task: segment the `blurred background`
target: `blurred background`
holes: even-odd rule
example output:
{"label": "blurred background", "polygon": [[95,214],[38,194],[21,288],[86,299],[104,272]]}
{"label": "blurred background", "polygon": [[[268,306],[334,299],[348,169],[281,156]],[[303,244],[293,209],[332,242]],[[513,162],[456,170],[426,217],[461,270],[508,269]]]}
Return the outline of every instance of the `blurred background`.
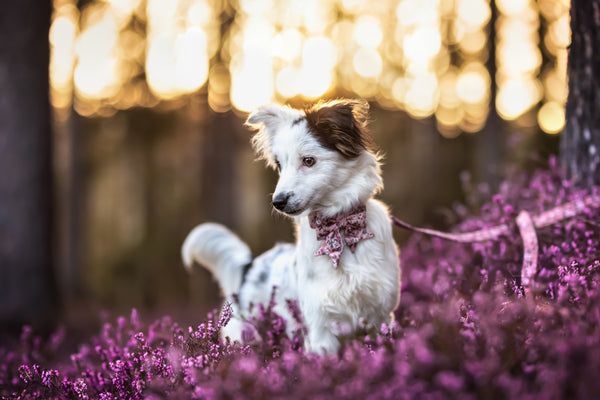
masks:
{"label": "blurred background", "polygon": [[[464,182],[492,193],[509,165],[523,170],[546,166],[548,156],[558,152],[558,137],[565,123],[564,107],[567,97],[567,47],[570,41],[569,0],[80,0],[54,0],[49,37],[56,236],[55,273],[59,296],[78,317],[92,309],[127,310],[133,306],[150,313],[167,312],[195,320],[218,304],[218,288],[201,268],[189,276],[183,269],[178,251],[187,233],[199,222],[223,222],[239,234],[257,254],[271,247],[275,241],[293,241],[292,223],[271,211],[270,198],[276,178],[253,154],[243,122],[249,111],[269,101],[304,106],[320,99],[361,96],[371,102],[374,139],[385,155],[383,199],[398,217],[410,223],[447,229],[453,221],[448,215],[453,204],[465,203]],[[408,235],[397,232],[400,244]]]}

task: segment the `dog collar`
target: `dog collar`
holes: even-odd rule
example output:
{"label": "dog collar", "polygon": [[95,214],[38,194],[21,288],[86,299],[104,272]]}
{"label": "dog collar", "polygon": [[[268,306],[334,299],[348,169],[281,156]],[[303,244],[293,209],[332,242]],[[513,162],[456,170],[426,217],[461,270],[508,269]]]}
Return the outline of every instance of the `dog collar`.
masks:
{"label": "dog collar", "polygon": [[340,258],[345,243],[350,249],[354,253],[357,244],[360,240],[374,237],[373,233],[367,231],[366,226],[366,205],[361,205],[346,213],[336,215],[332,217],[325,217],[319,212],[314,213],[309,216],[309,221],[311,228],[315,229],[317,240],[322,240],[323,242],[318,250],[314,252],[314,256],[327,255],[332,259],[334,269],[338,267]]}

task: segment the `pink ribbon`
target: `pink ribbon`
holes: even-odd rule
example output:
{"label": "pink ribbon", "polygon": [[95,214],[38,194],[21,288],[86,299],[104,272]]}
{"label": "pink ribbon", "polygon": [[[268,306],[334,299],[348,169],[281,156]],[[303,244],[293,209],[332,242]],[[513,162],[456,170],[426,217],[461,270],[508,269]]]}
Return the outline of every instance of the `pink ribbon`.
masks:
{"label": "pink ribbon", "polygon": [[316,256],[323,255],[327,255],[331,258],[334,268],[337,268],[345,243],[353,253],[359,240],[375,237],[373,233],[367,231],[366,226],[366,206],[362,205],[347,213],[330,217],[324,217],[318,212],[310,216],[309,221],[311,228],[316,229],[317,239],[323,241],[320,247],[314,254]]}

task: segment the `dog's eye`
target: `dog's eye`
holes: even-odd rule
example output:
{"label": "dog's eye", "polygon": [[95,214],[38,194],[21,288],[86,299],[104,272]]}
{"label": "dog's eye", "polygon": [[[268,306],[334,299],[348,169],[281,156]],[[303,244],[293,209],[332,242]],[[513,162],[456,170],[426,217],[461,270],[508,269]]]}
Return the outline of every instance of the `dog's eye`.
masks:
{"label": "dog's eye", "polygon": [[303,164],[308,167],[312,167],[316,162],[316,160],[312,157],[304,157],[303,160]]}
{"label": "dog's eye", "polygon": [[280,164],[278,160],[275,160],[276,168],[278,172],[280,172],[281,168]]}

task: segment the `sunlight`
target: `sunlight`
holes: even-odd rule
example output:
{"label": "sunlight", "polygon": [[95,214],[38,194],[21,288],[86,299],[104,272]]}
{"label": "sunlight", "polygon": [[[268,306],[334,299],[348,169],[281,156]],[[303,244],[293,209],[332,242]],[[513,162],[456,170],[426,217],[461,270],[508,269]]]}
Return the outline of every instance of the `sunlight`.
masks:
{"label": "sunlight", "polygon": [[524,13],[531,7],[530,0],[496,0],[496,4],[499,9],[503,14],[511,16]]}
{"label": "sunlight", "polygon": [[202,27],[207,25],[211,23],[211,19],[214,18],[211,7],[207,3],[203,1],[197,1],[191,4],[187,12],[186,19],[188,23],[192,26]]}
{"label": "sunlight", "polygon": [[541,129],[545,132],[549,134],[555,134],[560,133],[563,129],[565,125],[565,112],[564,107],[560,104],[556,102],[546,102],[539,110],[537,116],[538,122]]}
{"label": "sunlight", "polygon": [[428,24],[435,25],[439,22],[437,20],[439,9],[439,0],[400,0],[400,1],[396,9],[396,15],[399,23],[403,25],[424,25]]}
{"label": "sunlight", "polygon": [[177,87],[181,92],[192,92],[198,89],[206,82],[208,75],[208,65],[206,35],[202,29],[195,27],[191,27],[177,37],[174,48],[175,58],[175,72]]}
{"label": "sunlight", "polygon": [[49,39],[51,52],[50,57],[49,70],[50,90],[50,99],[52,106],[59,109],[63,109],[68,107],[72,104],[73,78],[73,72],[75,61],[75,45],[77,34],[77,28],[76,21],[78,17],[77,9],[71,5],[64,6],[55,12],[55,17],[52,23],[49,33]]}
{"label": "sunlight", "polygon": [[118,61],[116,57],[117,41],[117,24],[113,14],[101,8],[89,9],[88,17],[92,20],[97,18],[98,22],[84,28],[78,37],[75,48],[78,60],[74,70],[74,83],[79,94],[90,99],[97,99],[106,98],[116,94],[119,88],[118,69]]}
{"label": "sunlight", "polygon": [[463,68],[456,82],[456,91],[459,98],[465,103],[478,104],[486,102],[489,96],[490,78],[486,68],[482,63],[470,63]]}
{"label": "sunlight", "polygon": [[418,28],[411,34],[406,35],[404,39],[403,46],[406,57],[410,60],[419,63],[424,63],[438,53],[441,47],[441,39],[440,34],[437,28],[433,26],[425,26]]}
{"label": "sunlight", "polygon": [[249,112],[263,105],[273,101],[273,91],[274,93],[272,71],[269,58],[255,58],[246,60],[240,69],[232,68],[232,78],[231,97],[233,105],[240,110]]}
{"label": "sunlight", "polygon": [[300,74],[300,93],[309,98],[316,98],[321,96],[328,90],[332,83],[332,72],[336,65],[337,61],[337,55],[336,48],[330,40],[324,37],[314,37],[307,39],[304,45],[302,57],[302,66]]}
{"label": "sunlight", "polygon": [[438,83],[436,77],[431,74],[426,74],[417,76],[409,82],[405,100],[407,109],[411,114],[417,118],[424,118],[433,114],[437,105],[438,97]]}
{"label": "sunlight", "polygon": [[303,47],[303,36],[296,28],[288,28],[277,34],[273,39],[273,55],[282,59],[287,62],[292,62],[301,56]]}
{"label": "sunlight", "polygon": [[[55,10],[49,35],[51,100],[54,107],[63,108],[75,103],[75,110],[90,115],[137,106],[149,106],[200,91],[207,96],[210,107],[219,112],[234,108],[244,112],[271,101],[285,102],[295,98],[307,100],[344,93],[364,97],[385,107],[404,110],[412,117],[421,118],[434,115],[449,138],[460,130],[473,132],[485,125],[490,101],[495,104],[501,117],[519,124],[526,112],[535,107],[543,131],[554,132],[560,124],[547,115],[554,115],[557,105],[564,107],[567,94],[567,46],[571,42],[567,0],[498,0],[495,43],[497,99],[490,99],[491,79],[489,72],[489,25],[494,4],[487,0],[389,0],[373,3],[356,0],[310,0],[302,1],[247,0],[216,2],[204,0],[90,0],[80,12],[70,0],[55,0]],[[537,110],[542,101],[544,110]]]}
{"label": "sunlight", "polygon": [[538,81],[530,79],[512,79],[505,82],[499,89],[496,101],[496,107],[501,117],[508,120],[514,120],[535,105],[541,99],[541,89]]}
{"label": "sunlight", "polygon": [[379,20],[372,16],[369,15],[365,16],[361,16],[356,22],[354,28],[354,39],[359,46],[370,48],[377,48],[380,44],[383,38],[383,34],[380,25]]}
{"label": "sunlight", "polygon": [[461,21],[462,21],[468,26],[468,30],[471,31],[481,29],[481,27],[488,23],[491,16],[491,11],[488,3],[483,0],[458,0],[457,14]]}
{"label": "sunlight", "polygon": [[382,60],[377,50],[370,48],[359,48],[356,52],[353,58],[353,65],[355,69],[358,74],[364,77],[374,77],[378,76],[381,72],[382,68]]}
{"label": "sunlight", "polygon": [[280,70],[277,75],[276,80],[276,84],[277,92],[283,96],[287,98],[291,98],[299,94],[300,71],[294,67],[288,66]]}
{"label": "sunlight", "polygon": [[495,102],[499,115],[506,120],[516,120],[533,107],[543,98],[543,88],[538,78],[539,71],[542,63],[542,56],[539,47],[540,40],[538,30],[540,22],[539,13],[535,12],[531,0],[503,0],[498,2],[498,6],[500,13],[497,25],[498,35],[496,52],[497,64],[497,79],[498,90]]}

